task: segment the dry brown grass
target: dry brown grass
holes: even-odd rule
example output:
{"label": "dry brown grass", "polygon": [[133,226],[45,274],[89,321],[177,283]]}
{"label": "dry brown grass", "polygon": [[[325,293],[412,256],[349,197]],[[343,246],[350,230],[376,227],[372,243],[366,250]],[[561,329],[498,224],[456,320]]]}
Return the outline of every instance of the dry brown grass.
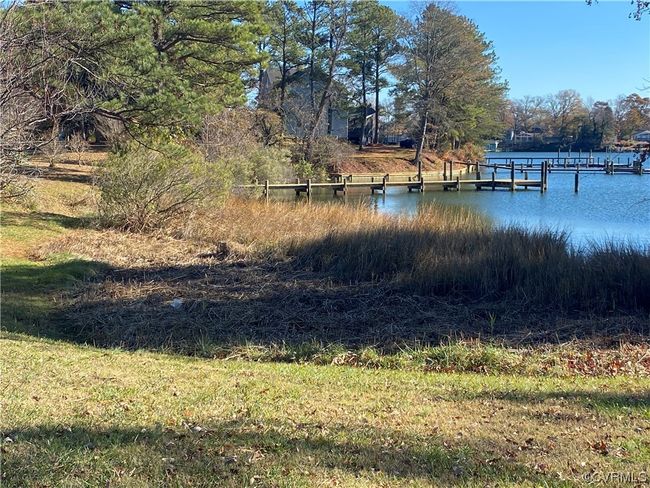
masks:
{"label": "dry brown grass", "polygon": [[[382,215],[364,207],[352,208],[335,204],[313,205],[232,200],[224,207],[173,225],[166,233],[138,234],[82,229],[40,247],[34,254],[41,260],[54,253],[66,253],[110,264],[113,269],[101,280],[82,289],[63,313],[72,329],[85,331],[82,338],[99,344],[132,347],[166,347],[194,354],[214,354],[214,344],[229,351],[244,344],[342,344],[356,348],[373,344],[388,352],[407,344],[435,344],[447,338],[487,337],[512,344],[566,341],[574,337],[591,338],[608,337],[613,342],[650,331],[650,321],[643,315],[573,313],[562,308],[563,272],[573,276],[582,262],[571,256],[561,236],[533,235],[514,230],[496,233],[484,219],[474,213],[432,206],[414,218]],[[609,274],[633,272],[623,265],[643,257],[623,254],[611,260]],[[607,292],[611,287],[597,272],[588,276]],[[170,313],[173,299],[183,299],[183,313]]]}
{"label": "dry brown grass", "polygon": [[232,199],[228,204],[207,214],[198,215],[174,226],[173,234],[180,238],[205,243],[214,243],[220,241],[232,241],[246,246],[251,255],[254,251],[268,255],[283,256],[294,254],[301,247],[319,241],[334,233],[352,236],[372,230],[399,229],[407,232],[419,229],[427,229],[443,234],[462,227],[476,229],[487,229],[490,225],[484,218],[469,210],[448,208],[434,205],[427,207],[417,217],[401,216],[391,216],[379,213],[360,203],[356,206],[344,205],[335,202],[330,204],[308,205],[301,203],[274,202],[270,204],[254,200]]}

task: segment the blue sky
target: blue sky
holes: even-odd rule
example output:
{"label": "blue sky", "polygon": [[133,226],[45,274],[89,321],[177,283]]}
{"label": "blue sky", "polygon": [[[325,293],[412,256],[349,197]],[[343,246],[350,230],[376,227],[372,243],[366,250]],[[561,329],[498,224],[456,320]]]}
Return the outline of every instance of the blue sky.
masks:
{"label": "blue sky", "polygon": [[[583,1],[464,1],[452,2],[459,13],[472,19],[493,43],[503,78],[509,81],[510,97],[519,98],[525,95],[546,95],[564,89],[576,89],[585,98],[591,97],[595,100],[610,100],[621,94],[639,93],[650,97],[650,37],[650,14],[645,15],[641,21],[632,20],[629,15],[633,8],[628,0],[616,1],[602,1],[590,7]],[[399,13],[407,16],[414,11],[415,2],[408,0],[381,0]]]}

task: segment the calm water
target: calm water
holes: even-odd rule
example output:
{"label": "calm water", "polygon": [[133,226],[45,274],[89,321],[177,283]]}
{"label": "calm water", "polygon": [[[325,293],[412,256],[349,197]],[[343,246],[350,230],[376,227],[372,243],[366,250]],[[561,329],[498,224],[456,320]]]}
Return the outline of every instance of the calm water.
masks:
{"label": "calm water", "polygon": [[[381,195],[369,196],[366,191],[359,191],[358,195],[348,196],[348,200],[365,200],[382,212],[414,214],[425,203],[436,202],[448,205],[463,205],[485,213],[496,222],[505,225],[515,225],[530,228],[546,228],[569,231],[573,244],[581,246],[593,241],[607,241],[624,242],[643,247],[650,246],[650,175],[623,174],[611,176],[598,173],[580,173],[580,193],[574,193],[574,173],[550,173],[548,192],[542,195],[537,188],[524,191],[488,190],[476,191],[471,187],[461,191],[431,191],[423,193],[409,193],[404,189],[390,189],[385,197]],[[516,160],[531,157],[557,157],[557,153],[489,153],[488,156],[507,157]],[[615,162],[627,163],[628,157],[633,158],[630,153],[609,154]],[[496,177],[509,178],[509,170],[500,170]],[[593,158],[600,157],[603,161],[608,155],[604,153],[593,153]],[[530,172],[530,179],[539,179],[538,170]],[[570,156],[579,156],[572,152]],[[561,157],[568,155],[562,152]],[[517,178],[522,176],[517,172]]]}

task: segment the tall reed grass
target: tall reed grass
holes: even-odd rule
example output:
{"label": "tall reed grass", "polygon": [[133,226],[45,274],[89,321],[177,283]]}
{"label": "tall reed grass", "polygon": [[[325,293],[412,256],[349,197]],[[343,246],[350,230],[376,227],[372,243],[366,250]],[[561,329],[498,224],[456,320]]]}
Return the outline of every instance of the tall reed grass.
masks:
{"label": "tall reed grass", "polygon": [[332,275],[335,279],[358,282],[371,280],[386,281],[417,294],[441,296],[473,301],[512,301],[520,304],[563,311],[600,314],[616,311],[650,311],[650,250],[609,243],[595,244],[585,249],[573,249],[565,232],[496,227],[484,217],[467,209],[432,205],[423,207],[417,216],[386,216],[362,206],[352,207],[335,204],[313,205],[233,201],[211,217],[199,219],[185,229],[185,236],[207,242],[225,239],[244,245],[250,253],[295,259],[296,266]]}

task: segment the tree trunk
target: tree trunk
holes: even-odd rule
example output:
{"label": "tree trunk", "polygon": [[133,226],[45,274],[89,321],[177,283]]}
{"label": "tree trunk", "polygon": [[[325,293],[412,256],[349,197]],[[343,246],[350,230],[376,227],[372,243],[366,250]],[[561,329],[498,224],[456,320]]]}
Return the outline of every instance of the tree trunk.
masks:
{"label": "tree trunk", "polygon": [[316,45],[316,35],[317,21],[316,17],[317,13],[314,5],[314,10],[312,20],[311,29],[310,50],[309,71],[310,93],[310,97],[311,109],[313,113],[315,106],[315,96],[314,75],[315,71],[314,66],[314,60]]}
{"label": "tree trunk", "polygon": [[425,138],[426,134],[427,124],[428,110],[424,115],[421,122],[420,132],[420,136],[416,150],[416,153],[414,163],[417,164],[418,178],[421,179],[422,177],[422,154],[424,147]]}
{"label": "tree trunk", "polygon": [[376,57],[375,62],[375,105],[374,124],[374,128],[373,143],[378,145],[378,139],[379,117],[379,94],[380,90],[379,83],[379,66],[378,57]]}
{"label": "tree trunk", "polygon": [[362,74],[362,111],[361,116],[362,118],[361,131],[359,143],[359,150],[362,151],[364,147],[364,142],[366,126],[367,99],[366,98],[366,83],[365,62],[362,62],[361,66]]}

